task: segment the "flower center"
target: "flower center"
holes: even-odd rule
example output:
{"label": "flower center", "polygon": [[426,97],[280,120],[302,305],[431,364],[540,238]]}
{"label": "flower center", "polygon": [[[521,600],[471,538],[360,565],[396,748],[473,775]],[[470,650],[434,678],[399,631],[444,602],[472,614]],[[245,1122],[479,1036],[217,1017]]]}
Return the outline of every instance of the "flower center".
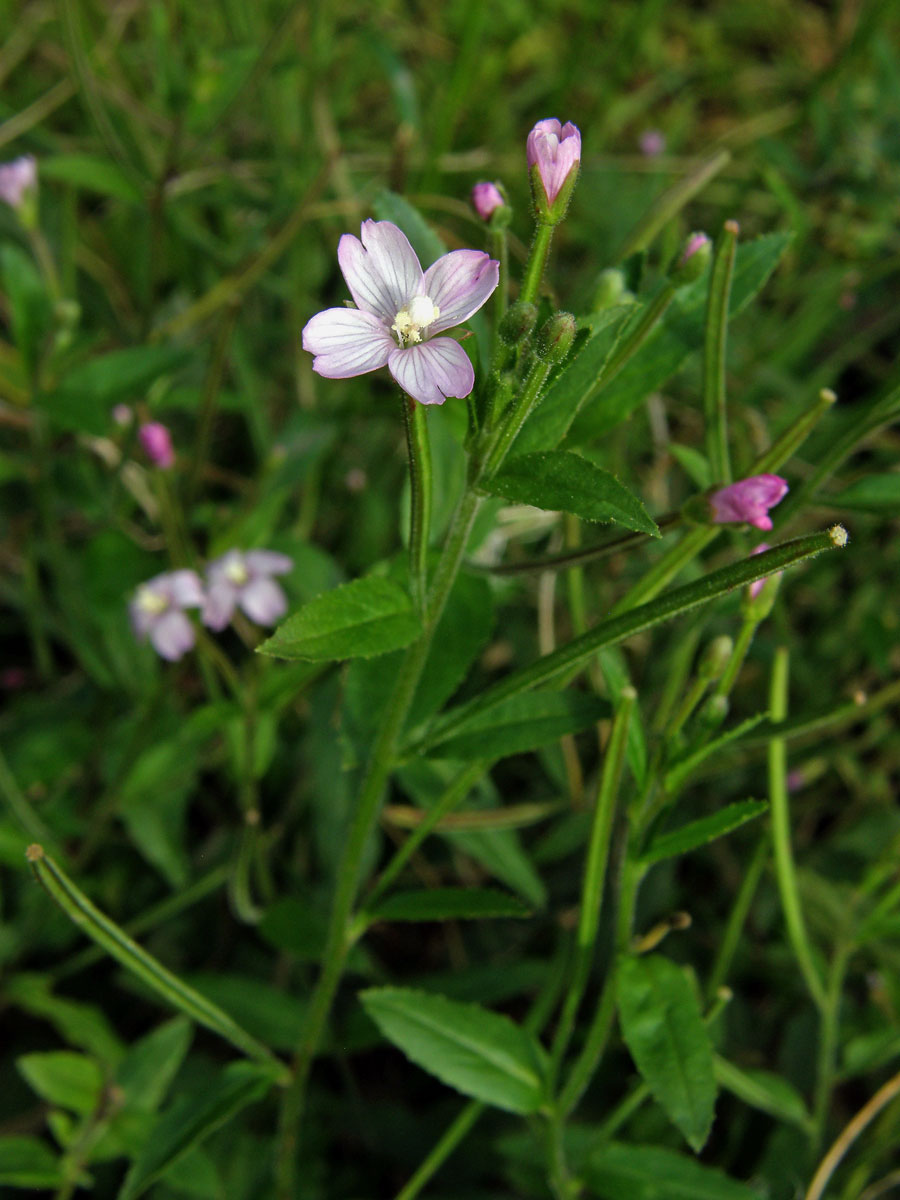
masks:
{"label": "flower center", "polygon": [[170,601],[168,597],[147,587],[143,587],[139,589],[137,600],[138,607],[149,616],[155,617],[161,615],[169,607]]}
{"label": "flower center", "polygon": [[245,565],[239,561],[233,561],[226,566],[224,574],[229,582],[238,587],[244,586],[249,581],[249,574]]}
{"label": "flower center", "polygon": [[391,327],[396,334],[401,348],[422,342],[422,331],[427,329],[440,315],[440,310],[428,297],[415,295],[406,307],[396,313],[395,321]]}

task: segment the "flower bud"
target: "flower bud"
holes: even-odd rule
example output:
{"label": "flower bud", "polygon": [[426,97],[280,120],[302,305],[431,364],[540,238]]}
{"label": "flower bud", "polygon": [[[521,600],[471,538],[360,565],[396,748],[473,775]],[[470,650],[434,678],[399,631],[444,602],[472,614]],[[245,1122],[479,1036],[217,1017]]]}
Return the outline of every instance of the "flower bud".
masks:
{"label": "flower bud", "polygon": [[561,363],[568,355],[577,331],[576,319],[572,314],[561,312],[549,319],[542,328],[538,336],[537,350],[540,357],[551,363]]}
{"label": "flower bud", "polygon": [[539,121],[528,135],[526,151],[534,204],[538,220],[543,224],[556,226],[564,217],[578,176],[581,154],[581,133],[570,121],[563,125],[555,118]]}
{"label": "flower bud", "polygon": [[624,273],[617,268],[608,268],[600,273],[591,311],[598,312],[611,307],[621,302],[630,295]]}
{"label": "flower bud", "polygon": [[0,165],[0,200],[13,208],[25,227],[32,228],[37,224],[37,165],[35,157],[29,154]]}
{"label": "flower bud", "polygon": [[517,301],[508,309],[499,326],[499,336],[506,345],[516,346],[529,336],[533,330],[537,319],[537,310],[536,305],[521,301]]}
{"label": "flower bud", "polygon": [[169,469],[174,465],[175,456],[170,433],[166,426],[158,422],[147,422],[140,427],[139,434],[141,445],[148,459],[153,465],[162,469]]}
{"label": "flower bud", "polygon": [[787,481],[775,474],[762,474],[738,481],[708,495],[709,517],[712,523],[746,523],[764,531],[772,530],[773,525],[767,511],[779,503],[789,491]]}
{"label": "flower bud", "polygon": [[711,732],[720,726],[727,716],[730,706],[728,698],[724,695],[714,694],[705,702],[698,715],[698,721],[701,727]]}
{"label": "flower bud", "polygon": [[713,681],[722,676],[733,653],[734,645],[732,638],[725,634],[714,639],[709,645],[703,655],[698,666],[698,675],[702,680]]}
{"label": "flower bud", "polygon": [[695,232],[690,234],[685,243],[681,254],[670,272],[670,281],[677,286],[682,286],[693,282],[701,276],[709,263],[711,257],[712,249],[710,240],[704,232]]}
{"label": "flower bud", "polygon": [[664,135],[660,130],[653,129],[643,131],[639,139],[639,147],[642,154],[646,157],[650,158],[657,157],[665,151],[666,147],[666,140]]}
{"label": "flower bud", "polygon": [[485,222],[489,221],[497,210],[506,206],[506,201],[502,193],[496,184],[491,182],[479,182],[474,185],[471,194],[471,202],[478,216]]}
{"label": "flower bud", "polygon": [[132,409],[125,403],[119,403],[114,406],[112,410],[112,416],[114,423],[123,429],[131,424],[133,417]]}

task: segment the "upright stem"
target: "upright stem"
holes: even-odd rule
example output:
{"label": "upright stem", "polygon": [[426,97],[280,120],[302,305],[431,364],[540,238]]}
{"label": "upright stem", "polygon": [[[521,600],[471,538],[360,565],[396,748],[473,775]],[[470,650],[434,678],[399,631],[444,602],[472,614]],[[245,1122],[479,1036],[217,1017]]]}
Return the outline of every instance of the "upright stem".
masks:
{"label": "upright stem", "polygon": [[[786,779],[786,743],[784,738],[774,736],[769,741],[769,781],[771,824],[776,875],[788,936],[807,987],[817,1007],[823,1011],[826,1005],[826,995],[815,963],[802,912],[790,837],[790,823]],[[770,716],[774,724],[783,721],[787,714],[788,652],[786,647],[779,647],[776,653],[770,692]]]}
{"label": "upright stem", "polygon": [[536,227],[535,234],[530,253],[526,266],[519,298],[523,303],[535,303],[537,298],[546,265],[553,234],[554,226],[540,223]]}
{"label": "upright stem", "polygon": [[499,328],[508,306],[509,279],[508,250],[508,235],[506,227],[490,231],[490,247],[493,255],[499,263],[499,281],[493,297],[494,316],[492,342],[492,360],[495,360],[499,349]]}
{"label": "upright stem", "polygon": [[403,394],[401,400],[404,417],[410,471],[410,518],[409,549],[411,590],[414,602],[420,614],[424,613],[427,582],[427,560],[432,508],[432,468],[425,407]]}
{"label": "upright stem", "polygon": [[522,392],[490,445],[484,463],[482,474],[489,477],[498,469],[519,432],[539,399],[552,364],[541,359],[536,359],[528,376]]}
{"label": "upright stem", "polygon": [[302,1037],[294,1056],[292,1081],[285,1093],[281,1112],[279,1156],[276,1168],[276,1187],[279,1200],[295,1200],[295,1179],[298,1130],[311,1063],[320,1043],[351,943],[349,924],[358,889],[363,856],[378,819],[385,788],[394,763],[399,739],[444,606],[457,574],[481,499],[471,488],[465,492],[456,510],[426,603],[422,636],[407,652],[397,676],[370,758],[340,865],[322,967],[310,1004]]}
{"label": "upright stem", "polygon": [[767,838],[763,836],[760,840],[750,864],[745,873],[720,946],[706,989],[707,1001],[711,1003],[720,988],[725,982],[744,927],[749,910],[768,858],[769,847]]}
{"label": "upright stem", "polygon": [[727,432],[725,362],[729,305],[738,231],[737,222],[727,221],[717,243],[710,278],[705,327],[703,373],[707,452],[714,479],[726,484],[732,482]]}

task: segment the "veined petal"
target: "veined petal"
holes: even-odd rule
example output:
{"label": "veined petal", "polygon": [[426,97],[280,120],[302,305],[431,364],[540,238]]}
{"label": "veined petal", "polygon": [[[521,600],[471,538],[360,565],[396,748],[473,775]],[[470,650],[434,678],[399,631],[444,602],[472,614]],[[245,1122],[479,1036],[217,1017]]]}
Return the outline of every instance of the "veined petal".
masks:
{"label": "veined petal", "polygon": [[240,607],[256,624],[267,625],[273,624],[287,611],[287,600],[281,587],[269,578],[258,578],[253,580],[242,589],[239,598]]}
{"label": "veined petal", "polygon": [[499,278],[499,263],[484,253],[473,250],[459,250],[448,253],[438,260],[426,271],[423,281],[424,294],[440,309],[440,316],[429,327],[429,334],[439,333],[460,324],[477,311],[486,302],[497,286]]}
{"label": "veined petal", "polygon": [[378,316],[390,326],[397,315],[420,290],[422,270],[414,250],[401,230],[391,222],[366,220],[361,227],[361,241],[351,234],[342,235],[338,247],[338,261],[349,289],[359,309]]}
{"label": "veined petal", "polygon": [[248,569],[255,575],[275,575],[289,573],[293,568],[293,560],[288,556],[278,552],[266,550],[251,550],[246,553],[244,557]]}
{"label": "veined petal", "polygon": [[302,336],[303,349],[314,354],[313,370],[327,378],[342,378],[357,376],[384,366],[396,344],[382,321],[371,313],[356,309],[332,308],[316,314],[303,329]]}
{"label": "veined petal", "polygon": [[190,621],[183,612],[173,609],[163,615],[150,629],[150,642],[160,656],[169,661],[176,661],[195,645],[195,631]]}
{"label": "veined petal", "polygon": [[169,593],[174,603],[180,608],[195,607],[201,606],[205,600],[201,581],[197,573],[189,569],[178,569],[166,576]]}
{"label": "veined petal", "polygon": [[405,349],[395,349],[388,360],[389,370],[402,389],[414,399],[423,404],[442,404],[447,397],[463,398],[470,393],[474,384],[474,371],[466,352],[458,342],[449,338],[439,338]]}

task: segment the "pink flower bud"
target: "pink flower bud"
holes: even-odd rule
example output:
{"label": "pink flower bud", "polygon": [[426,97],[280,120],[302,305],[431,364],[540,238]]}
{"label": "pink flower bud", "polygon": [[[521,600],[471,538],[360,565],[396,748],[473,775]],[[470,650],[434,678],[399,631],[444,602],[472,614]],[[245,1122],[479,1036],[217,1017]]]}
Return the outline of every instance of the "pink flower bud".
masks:
{"label": "pink flower bud", "polygon": [[174,465],[175,456],[170,433],[166,426],[158,422],[149,422],[140,427],[139,436],[142,447],[147,457],[154,466],[164,469],[169,469]]}
{"label": "pink flower bud", "polygon": [[666,148],[666,140],[664,134],[658,130],[653,129],[644,131],[641,135],[639,141],[639,147],[642,154],[646,157],[655,157],[663,153]]}
{"label": "pink flower bud", "polygon": [[763,531],[771,530],[773,526],[767,511],[778,504],[788,492],[788,483],[782,478],[773,474],[761,474],[734,483],[720,489],[709,496],[711,518],[714,523],[748,523]]}
{"label": "pink flower bud", "polygon": [[488,221],[496,209],[504,206],[506,202],[498,187],[492,182],[480,182],[474,185],[471,194],[471,202],[478,216],[484,221]]}
{"label": "pink flower bud", "polygon": [[699,251],[710,244],[710,238],[703,232],[695,232],[690,234],[686,242],[679,260],[679,265],[683,265]]}
{"label": "pink flower bud", "polygon": [[132,409],[126,404],[120,403],[114,406],[112,410],[112,417],[115,424],[123,428],[131,424],[133,417]]}
{"label": "pink flower bud", "polygon": [[0,165],[0,200],[19,212],[25,203],[29,192],[33,192],[37,186],[37,165],[34,155],[26,155]]}
{"label": "pink flower bud", "polygon": [[[563,217],[570,192],[576,178],[581,156],[581,133],[570,121],[563,126],[556,118],[539,121],[528,135],[526,148],[528,165],[531,172],[534,198],[540,216],[555,223]],[[535,167],[539,178],[539,188],[534,179]],[[556,204],[565,189],[561,202]]]}

